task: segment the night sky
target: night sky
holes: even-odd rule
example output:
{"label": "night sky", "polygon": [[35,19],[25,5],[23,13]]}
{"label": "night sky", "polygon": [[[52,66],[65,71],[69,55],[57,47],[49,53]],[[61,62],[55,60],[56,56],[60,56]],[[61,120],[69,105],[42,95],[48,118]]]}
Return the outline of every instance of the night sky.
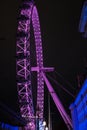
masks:
{"label": "night sky", "polygon": [[[43,43],[44,65],[45,66],[52,66],[55,68],[55,72],[52,72],[52,77],[59,83],[68,90],[74,95],[76,95],[78,88],[77,75],[85,72],[85,66],[87,58],[87,39],[82,37],[82,36],[78,29],[81,12],[84,0],[75,1],[65,0],[51,1],[53,0],[35,0],[35,4],[36,4],[38,10],[41,28],[42,38]],[[1,1],[0,4],[0,101],[4,103],[17,112],[19,111],[18,105],[18,101],[16,83],[16,56],[15,58],[16,52],[16,37],[17,23],[17,19],[19,11],[19,6],[21,2],[21,0],[10,0],[6,1]],[[53,130],[56,128],[67,129],[63,121],[52,100],[51,98],[51,111],[53,126]],[[75,99],[65,92],[59,87],[55,85],[54,84],[54,88],[65,108],[68,113],[70,113],[68,109],[70,104],[74,101],[74,100]],[[45,92],[46,96],[47,97],[47,90],[45,87]],[[46,107],[45,108],[45,110],[49,108]],[[45,102],[45,106],[48,104],[46,103]],[[44,99],[46,100],[47,98]]]}

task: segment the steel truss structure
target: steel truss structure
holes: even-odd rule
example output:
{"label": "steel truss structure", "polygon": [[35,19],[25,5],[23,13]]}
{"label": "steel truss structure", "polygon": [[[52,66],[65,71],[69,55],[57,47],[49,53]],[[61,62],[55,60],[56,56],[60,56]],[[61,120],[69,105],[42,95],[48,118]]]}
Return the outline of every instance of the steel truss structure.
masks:
{"label": "steel truss structure", "polygon": [[[37,10],[35,5],[34,4],[33,0],[24,0],[21,6],[20,7],[20,12],[18,20],[17,36],[16,49],[16,56],[17,56],[16,60],[16,64],[17,82],[17,86],[19,103],[21,116],[25,118],[27,121],[28,122],[24,129],[27,130],[35,130],[36,128],[35,123],[36,125],[35,121],[38,116],[39,120],[39,129],[43,128],[41,126],[43,121],[44,103],[44,81],[46,82],[48,89],[58,109],[66,124],[72,126],[71,120],[70,119],[66,113],[59,99],[56,95],[53,89],[46,77],[45,74],[46,71],[53,71],[53,68],[47,68],[43,67],[43,59],[42,44],[40,26],[39,19]],[[37,73],[37,107],[39,108],[39,112],[35,114],[34,112],[33,101],[32,92],[31,75],[31,71],[36,71]],[[32,24],[34,35],[35,44],[36,52],[36,66],[31,66],[31,62],[32,56],[31,58],[30,43],[30,36],[31,26]],[[52,94],[52,90],[54,93],[55,94]]]}
{"label": "steel truss structure", "polygon": [[[42,68],[43,64],[42,44],[41,37],[40,27],[38,15],[37,10],[35,6],[33,1],[30,1],[28,0],[23,2],[20,8],[21,8],[20,13],[18,20],[19,20],[18,22],[17,39],[16,47],[17,47],[16,51],[17,59],[16,66],[17,64],[17,83],[18,95],[20,107],[20,111],[22,116],[23,117],[28,120],[28,127],[31,129],[35,129],[35,120],[32,118],[36,115],[34,115],[33,104],[32,95],[31,78],[31,72],[30,55],[30,36],[31,24],[32,24],[35,38],[36,54],[37,64],[36,66],[40,68]],[[44,83],[43,78],[40,72],[41,71],[37,72],[37,106],[39,106],[39,119],[43,119],[44,100]]]}

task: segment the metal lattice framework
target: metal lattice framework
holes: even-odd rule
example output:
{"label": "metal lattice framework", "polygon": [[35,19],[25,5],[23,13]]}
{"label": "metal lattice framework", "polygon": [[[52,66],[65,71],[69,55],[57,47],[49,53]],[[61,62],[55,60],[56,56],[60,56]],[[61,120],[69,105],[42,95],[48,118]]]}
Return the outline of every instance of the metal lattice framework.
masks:
{"label": "metal lattice framework", "polygon": [[[22,117],[23,117],[29,122],[26,127],[26,128],[34,130],[35,128],[35,123],[34,116],[35,118],[33,107],[32,93],[31,80],[31,70],[34,71],[35,71],[35,68],[31,67],[30,61],[31,57],[30,56],[30,37],[31,25],[32,23],[34,33],[35,43],[34,42],[36,49],[36,55],[37,65],[36,69],[39,68],[42,68],[43,66],[43,60],[42,45],[41,36],[39,20],[37,11],[36,7],[32,1],[31,1],[28,0],[23,2],[20,8],[20,12],[18,22],[17,37],[16,50],[17,60],[16,58],[17,83],[18,96],[19,100],[20,110]],[[41,120],[43,119],[44,101],[44,83],[42,75],[39,69],[37,73],[37,106],[39,107],[39,111],[38,115]]]}
{"label": "metal lattice framework", "polygon": [[[42,124],[43,120],[44,106],[44,82],[46,83],[48,90],[54,102],[64,121],[67,126],[68,129],[72,128],[72,122],[65,110],[54,90],[52,86],[46,77],[45,72],[54,70],[54,68],[44,67],[43,66],[43,59],[42,44],[40,26],[39,19],[37,10],[35,5],[34,4],[33,0],[24,0],[20,8],[20,11],[18,23],[17,33],[16,52],[17,57],[16,62],[17,82],[17,86],[19,102],[21,116],[25,118],[27,121],[28,122],[26,126],[25,125],[25,130],[35,130],[36,128],[36,121],[35,123],[37,116],[39,119],[39,130],[40,130],[43,128]],[[38,109],[35,114],[34,112],[33,101],[32,92],[31,73],[31,71],[36,71],[37,73],[37,84],[35,87],[37,86],[37,99],[36,104]],[[31,42],[30,37],[31,27],[33,27],[34,37],[34,41],[36,52],[36,64],[35,66],[31,66],[31,59],[32,61],[30,46],[31,46]],[[35,51],[35,50],[31,50],[34,51]]]}

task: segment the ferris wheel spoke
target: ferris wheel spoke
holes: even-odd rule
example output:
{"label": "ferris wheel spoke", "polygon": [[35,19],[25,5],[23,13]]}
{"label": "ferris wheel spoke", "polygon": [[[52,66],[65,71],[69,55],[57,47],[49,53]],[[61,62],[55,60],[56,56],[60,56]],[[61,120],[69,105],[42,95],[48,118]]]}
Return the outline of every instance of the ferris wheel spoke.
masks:
{"label": "ferris wheel spoke", "polygon": [[[36,7],[33,2],[28,1],[24,1],[20,7],[20,12],[18,20],[17,38],[16,52],[17,58],[16,62],[17,74],[17,86],[19,102],[20,110],[22,117],[29,121],[27,125],[25,126],[25,130],[31,129],[29,130],[35,130],[35,116],[33,104],[32,91],[31,72],[32,70],[31,63],[30,63],[32,58],[30,58],[31,56],[30,43],[30,39],[31,23],[33,28],[35,41],[36,55],[36,71],[38,67],[39,68],[43,68],[43,59],[42,44],[40,26],[38,13]],[[41,120],[43,120],[44,104],[44,83],[42,75],[40,71],[38,71],[37,74],[37,106],[39,106],[39,111],[38,115]],[[37,112],[36,113],[37,115]],[[41,122],[40,123],[41,125]]]}

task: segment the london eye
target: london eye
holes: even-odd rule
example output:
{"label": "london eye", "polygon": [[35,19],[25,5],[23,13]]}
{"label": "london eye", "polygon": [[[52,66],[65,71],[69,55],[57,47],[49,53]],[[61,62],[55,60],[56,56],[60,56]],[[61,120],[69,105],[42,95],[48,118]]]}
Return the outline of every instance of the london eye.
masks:
{"label": "london eye", "polygon": [[[56,94],[54,90],[46,77],[45,73],[43,72],[49,71],[53,71],[54,68],[46,67],[43,66],[43,56],[42,41],[40,27],[38,12],[33,0],[24,0],[21,5],[20,7],[20,11],[18,19],[17,35],[16,46],[16,66],[17,84],[18,95],[20,111],[22,117],[26,120],[27,120],[27,124],[24,129],[27,130],[35,130],[36,128],[36,119],[40,118],[39,119],[39,124],[38,122],[39,128],[40,129],[42,129],[43,125],[42,125],[44,117],[44,82],[46,83],[48,90],[50,93],[54,101],[56,106],[65,122],[66,123],[68,128],[73,127],[70,119],[69,118]],[[35,114],[34,110],[33,101],[32,86],[32,82],[31,78],[33,70],[37,72],[37,95],[36,104],[38,111],[37,109]],[[34,66],[32,65],[31,67],[31,59],[32,61],[31,53],[31,31],[32,27],[33,29],[34,38],[35,50],[32,50],[36,52],[36,56],[35,57],[36,61],[36,65]],[[70,124],[70,127],[69,126]]]}

